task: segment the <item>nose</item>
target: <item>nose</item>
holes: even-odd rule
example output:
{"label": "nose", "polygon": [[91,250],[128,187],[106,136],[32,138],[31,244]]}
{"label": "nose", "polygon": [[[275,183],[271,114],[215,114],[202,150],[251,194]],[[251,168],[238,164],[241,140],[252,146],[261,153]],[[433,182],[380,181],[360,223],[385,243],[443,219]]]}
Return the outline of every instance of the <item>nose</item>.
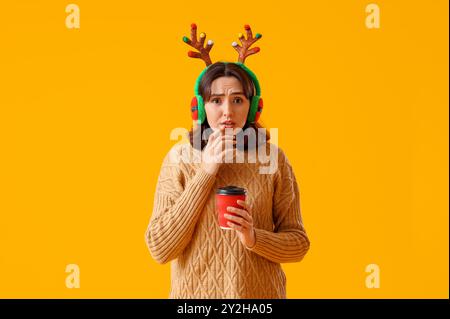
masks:
{"label": "nose", "polygon": [[223,104],[223,117],[229,119],[227,118],[231,118],[232,114],[232,108],[231,104],[227,99]]}

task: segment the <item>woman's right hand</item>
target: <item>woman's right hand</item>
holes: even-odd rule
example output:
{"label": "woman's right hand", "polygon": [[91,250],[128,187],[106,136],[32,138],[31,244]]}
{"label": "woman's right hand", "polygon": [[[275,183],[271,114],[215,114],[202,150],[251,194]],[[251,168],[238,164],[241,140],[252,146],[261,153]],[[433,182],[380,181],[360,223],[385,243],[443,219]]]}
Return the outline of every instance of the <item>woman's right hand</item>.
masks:
{"label": "woman's right hand", "polygon": [[[225,158],[227,154],[233,154],[228,156],[234,158],[234,149],[236,144],[235,135],[225,134],[225,130],[220,130],[218,129],[209,136],[207,145],[205,147],[202,152],[202,162],[201,166],[205,171],[211,175],[215,175],[218,171],[221,164],[225,162]],[[234,147],[225,148],[225,143],[227,142]]]}

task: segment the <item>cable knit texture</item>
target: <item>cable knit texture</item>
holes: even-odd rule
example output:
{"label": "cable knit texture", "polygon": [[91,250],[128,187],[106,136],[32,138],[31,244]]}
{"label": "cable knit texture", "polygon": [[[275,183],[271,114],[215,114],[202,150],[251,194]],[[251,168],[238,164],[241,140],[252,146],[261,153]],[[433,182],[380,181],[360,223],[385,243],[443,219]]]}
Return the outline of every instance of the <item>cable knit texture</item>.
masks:
{"label": "cable knit texture", "polygon": [[[179,144],[173,147],[163,161],[155,192],[153,213],[145,235],[148,247],[153,258],[160,263],[171,262],[171,290],[168,298],[286,298],[286,277],[279,263],[296,262],[301,261],[309,249],[310,244],[302,222],[298,185],[292,167],[283,151],[272,143],[266,143],[265,148],[266,154],[272,154],[272,162],[275,168],[271,174],[261,174],[260,167],[267,167],[269,163],[262,163],[247,150],[244,163],[222,163],[216,176],[210,175],[200,167],[200,163],[178,160],[187,154],[199,156],[200,152],[192,148],[190,144]],[[244,187],[247,191],[247,201],[252,209],[256,239],[255,245],[250,248],[244,247],[234,230],[224,230],[219,227],[215,205],[215,189],[229,185]]]}

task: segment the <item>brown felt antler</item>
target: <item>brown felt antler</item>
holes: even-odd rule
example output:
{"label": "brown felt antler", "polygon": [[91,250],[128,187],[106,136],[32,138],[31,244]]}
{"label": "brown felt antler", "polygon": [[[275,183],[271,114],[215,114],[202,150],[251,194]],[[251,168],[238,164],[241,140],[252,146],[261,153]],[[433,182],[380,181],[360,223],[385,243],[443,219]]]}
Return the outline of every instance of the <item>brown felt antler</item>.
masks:
{"label": "brown felt antler", "polygon": [[195,23],[191,23],[191,39],[185,36],[183,37],[183,41],[199,51],[199,52],[188,51],[188,56],[194,58],[199,58],[203,60],[206,64],[207,67],[212,64],[209,53],[214,43],[212,40],[208,40],[206,47],[204,47],[204,43],[206,38],[206,34],[202,32],[200,35],[200,39],[201,40],[197,41],[197,27]]}
{"label": "brown felt antler", "polygon": [[254,43],[262,37],[262,35],[258,33],[253,37],[251,29],[249,25],[245,25],[244,27],[246,31],[247,35],[247,39],[245,39],[244,35],[241,33],[239,33],[238,37],[242,44],[242,46],[240,46],[237,42],[233,42],[232,45],[236,50],[239,54],[239,57],[238,62],[244,63],[246,58],[251,55],[259,52],[260,48],[258,47],[250,48]]}

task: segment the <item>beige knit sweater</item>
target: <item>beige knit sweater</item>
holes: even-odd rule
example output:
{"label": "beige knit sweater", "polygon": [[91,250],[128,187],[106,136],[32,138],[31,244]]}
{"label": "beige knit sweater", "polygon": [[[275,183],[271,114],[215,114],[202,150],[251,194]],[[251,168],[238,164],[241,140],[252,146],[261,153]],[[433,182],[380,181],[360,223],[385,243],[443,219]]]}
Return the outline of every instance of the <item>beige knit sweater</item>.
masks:
{"label": "beige knit sweater", "polygon": [[[271,174],[261,174],[258,167],[269,165],[260,162],[257,157],[252,156],[243,163],[222,163],[216,176],[210,175],[201,168],[201,164],[185,160],[178,163],[176,159],[188,154],[200,155],[200,151],[193,149],[190,144],[179,144],[173,147],[164,159],[157,184],[154,200],[154,209],[145,236],[150,253],[157,262],[164,263],[171,261],[171,289],[169,298],[286,298],[286,277],[279,263],[296,262],[301,261],[309,249],[310,244],[302,222],[299,199],[299,190],[293,170],[284,152],[273,144],[267,143],[265,147],[266,154],[275,154],[275,172]],[[255,245],[250,248],[244,247],[234,230],[224,230],[219,227],[215,207],[215,189],[228,185],[238,186],[247,189],[247,201],[252,209],[256,239]]]}

